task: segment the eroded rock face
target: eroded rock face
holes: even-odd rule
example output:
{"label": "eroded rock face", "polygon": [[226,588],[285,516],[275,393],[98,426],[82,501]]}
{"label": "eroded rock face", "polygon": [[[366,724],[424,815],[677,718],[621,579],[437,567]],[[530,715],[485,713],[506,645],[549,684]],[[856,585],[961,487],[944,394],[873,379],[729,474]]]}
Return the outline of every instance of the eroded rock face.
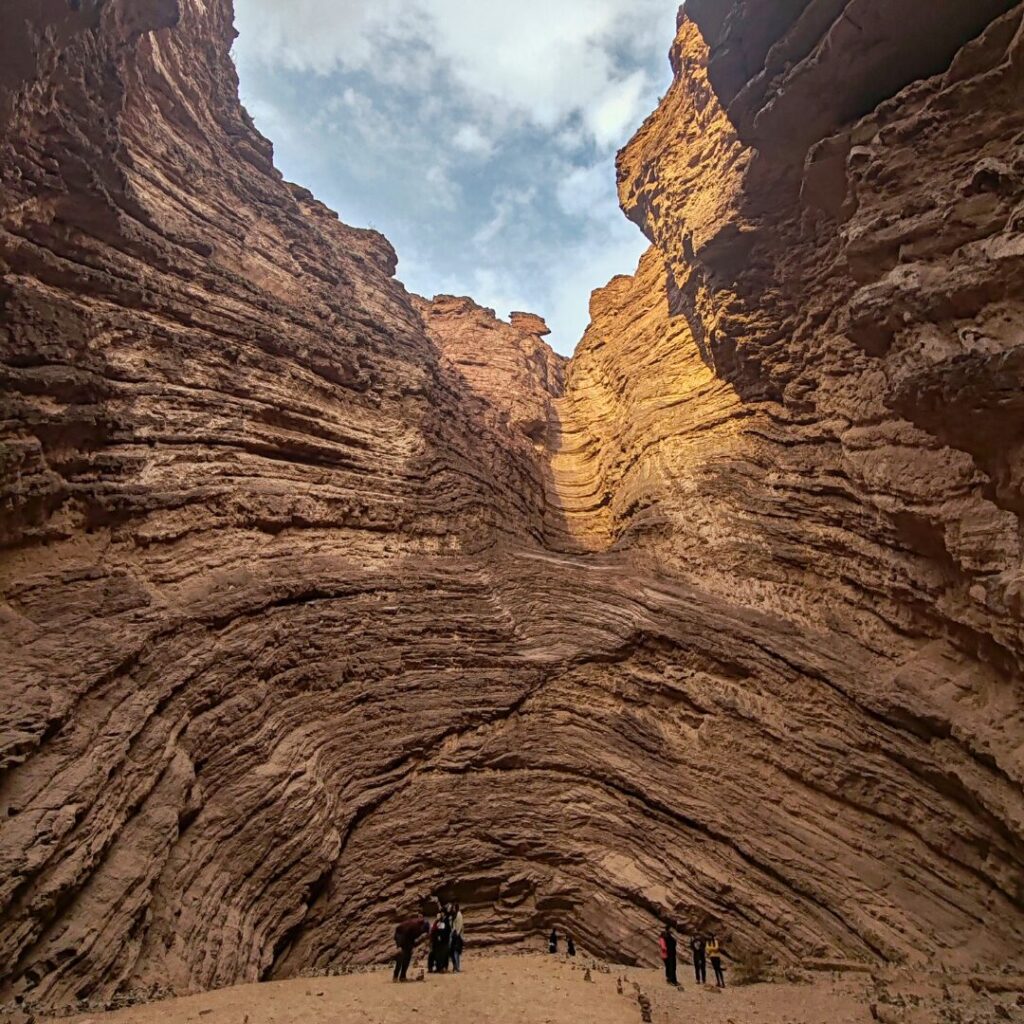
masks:
{"label": "eroded rock face", "polygon": [[[442,737],[507,709],[529,685],[478,656],[474,632],[500,663],[516,648],[514,620],[494,598],[483,564],[458,560],[494,546],[507,530],[526,539],[542,518],[529,507],[529,483],[536,475],[478,415],[426,332],[416,303],[393,279],[394,253],[377,233],[347,228],[305,191],[283,183],[236,99],[230,5],[192,0],[173,29],[140,25],[138,4],[26,5],[3,19],[25,30],[24,51],[34,62],[5,93],[2,232],[4,417],[2,807],[0,889],[5,996],[26,991],[53,1005],[127,986],[203,987],[268,973],[369,807]],[[425,680],[433,679],[439,707],[429,712]]]}
{"label": "eroded rock face", "polygon": [[[501,436],[522,448],[522,435],[535,445],[545,445],[554,400],[563,393],[566,359],[558,355],[541,339],[550,332],[542,317],[522,312],[512,312],[509,325],[496,318],[493,310],[480,307],[466,297],[436,296],[431,303],[421,299],[419,304],[428,333],[437,345],[445,361],[461,379],[462,391],[480,399],[484,410],[499,413],[495,425]],[[536,464],[543,467],[545,460],[539,459]]]}
{"label": "eroded rock face", "polygon": [[[751,53],[745,81],[716,79],[716,56],[747,37],[740,3],[721,22],[707,4],[694,4],[698,25],[683,17],[672,54],[677,80],[662,104],[619,157],[620,193],[625,211],[647,232],[668,269],[668,309],[684,321],[706,364],[734,389],[746,418],[735,417],[731,465],[712,489],[729,501],[721,553],[673,564],[673,573],[743,600],[812,632],[846,637],[879,660],[865,661],[854,689],[838,688],[876,722],[843,730],[863,753],[866,736],[894,728],[908,747],[890,750],[885,795],[855,769],[846,745],[823,772],[802,771],[803,782],[905,831],[880,857],[887,864],[895,842],[901,883],[883,867],[887,898],[909,883],[896,902],[913,903],[906,865],[939,858],[927,872],[937,877],[982,868],[986,890],[974,912],[988,923],[1005,897],[1015,936],[1020,926],[1019,852],[1021,811],[1021,425],[1018,404],[1024,277],[1021,273],[1024,183],[1023,7],[996,4],[989,25],[961,24],[960,51],[940,75],[911,83],[851,123],[837,114],[865,102],[859,85],[839,74],[828,90],[809,85],[829,62],[859,67],[858,44],[836,42],[855,9],[877,27],[894,5],[851,3],[803,45],[814,60],[774,76],[771,55],[794,45],[795,29],[779,3],[757,25],[769,73]],[[911,807],[906,786],[913,777],[957,802],[955,837],[931,832],[944,815]],[[678,516],[666,544],[659,535],[648,541],[666,565],[691,530]],[[884,912],[870,929],[882,946],[913,934]],[[970,818],[1010,840],[1001,856],[980,836],[961,845]],[[681,491],[674,485],[651,488],[648,505],[667,506]],[[909,944],[919,950],[940,936],[926,926]],[[782,109],[799,134],[786,137],[774,119]],[[694,467],[677,457],[663,475],[689,474]],[[976,883],[964,878],[949,912]],[[889,47],[913,47],[896,27]],[[806,5],[800,31],[821,6]],[[773,138],[761,146],[758,124]],[[860,907],[878,903],[865,891]],[[710,452],[698,465],[714,468]]]}
{"label": "eroded rock face", "polygon": [[[228,0],[12,1],[0,15],[0,119],[0,364],[4,377],[0,768],[0,1002],[20,994],[45,1007],[157,988],[184,991],[379,958],[388,952],[394,919],[435,890],[462,900],[475,944],[521,944],[559,923],[601,956],[652,962],[659,919],[724,932],[732,954],[970,964],[1024,959],[1024,837],[1020,516],[1022,509],[1023,8],[994,2],[939,12],[924,52],[882,3],[694,5],[673,47],[674,87],[619,159],[622,205],[653,242],[637,271],[593,294],[592,323],[569,367],[546,346],[543,319],[517,312],[506,325],[468,299],[410,297],[394,279],[395,256],[381,235],[351,228],[272,169],[271,151],[238,105]],[[901,69],[864,87],[861,56]]]}

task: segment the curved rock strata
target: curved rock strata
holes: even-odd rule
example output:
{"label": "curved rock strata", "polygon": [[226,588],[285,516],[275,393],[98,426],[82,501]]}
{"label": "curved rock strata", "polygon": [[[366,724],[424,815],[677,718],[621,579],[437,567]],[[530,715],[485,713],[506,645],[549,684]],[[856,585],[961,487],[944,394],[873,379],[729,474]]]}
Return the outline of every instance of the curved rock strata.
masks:
{"label": "curved rock strata", "polygon": [[593,293],[591,325],[568,366],[545,345],[542,319],[517,313],[507,325],[466,298],[410,296],[394,279],[395,255],[380,234],[346,227],[306,191],[283,181],[237,98],[229,0],[10,0],[0,15],[0,363],[3,417],[0,583],[0,997],[54,1008],[129,992],[188,991],[382,957],[395,915],[433,891],[462,899],[475,945],[528,943],[557,921],[585,948],[614,960],[651,962],[657,920],[722,931],[733,955],[970,965],[1024,962],[1024,711],[1021,559],[1024,273],[1024,6],[931,4],[940,31],[906,35],[925,3],[692,3],[672,50],[675,84],[619,158],[621,203],[653,243],[636,272]]}

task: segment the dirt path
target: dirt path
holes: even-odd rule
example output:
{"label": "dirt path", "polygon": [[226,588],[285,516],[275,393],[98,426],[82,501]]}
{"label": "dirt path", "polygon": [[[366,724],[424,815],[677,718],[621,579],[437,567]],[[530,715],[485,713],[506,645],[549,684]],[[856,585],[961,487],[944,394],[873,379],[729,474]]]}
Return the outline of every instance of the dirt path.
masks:
{"label": "dirt path", "polygon": [[575,964],[542,956],[468,957],[462,975],[429,976],[425,982],[394,985],[387,970],[339,977],[300,979],[243,986],[102,1014],[88,1014],[70,1020],[98,1024],[411,1024],[641,1024],[641,1011],[634,983],[652,1002],[652,1024],[679,1024],[693,1020],[706,1024],[866,1024],[871,1021],[864,976],[804,985],[779,984],[731,987],[722,992],[698,987],[684,977],[681,990],[670,991],[657,971],[595,967],[586,981],[584,960]]}

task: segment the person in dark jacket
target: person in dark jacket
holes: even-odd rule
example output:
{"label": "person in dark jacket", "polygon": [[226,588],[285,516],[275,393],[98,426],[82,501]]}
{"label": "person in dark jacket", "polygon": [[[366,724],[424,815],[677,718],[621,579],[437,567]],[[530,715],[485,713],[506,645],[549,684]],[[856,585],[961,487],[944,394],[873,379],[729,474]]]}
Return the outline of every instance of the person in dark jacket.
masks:
{"label": "person in dark jacket", "polygon": [[663,960],[667,984],[678,985],[677,974],[677,944],[670,925],[666,925],[659,939],[660,954]]}
{"label": "person in dark jacket", "polygon": [[694,967],[696,982],[699,984],[706,984],[706,941],[703,936],[695,934],[690,941],[690,945],[693,967]]}
{"label": "person in dark jacket", "polygon": [[576,953],[576,949],[574,941],[571,935],[567,935],[567,952],[568,956],[575,957]]}
{"label": "person in dark jacket", "polygon": [[550,954],[556,954],[558,950],[558,935],[557,930],[553,928],[549,936],[548,949]]}
{"label": "person in dark jacket", "polygon": [[430,925],[425,917],[420,916],[408,919],[397,926],[394,935],[397,950],[393,978],[393,982],[403,982],[407,980],[407,972],[411,962],[415,945],[418,940],[429,933]]}
{"label": "person in dark jacket", "polygon": [[451,923],[444,908],[438,910],[435,920],[430,928],[431,948],[428,958],[428,972],[438,973],[447,972],[450,953]]}

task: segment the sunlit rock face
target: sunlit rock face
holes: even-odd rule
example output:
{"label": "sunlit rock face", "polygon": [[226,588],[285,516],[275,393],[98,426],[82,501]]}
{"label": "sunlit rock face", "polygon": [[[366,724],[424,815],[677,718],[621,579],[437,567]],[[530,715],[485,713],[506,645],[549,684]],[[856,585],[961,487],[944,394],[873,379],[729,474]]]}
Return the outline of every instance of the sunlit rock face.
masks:
{"label": "sunlit rock face", "polygon": [[[646,491],[645,508],[659,510],[632,545],[650,547],[673,575],[783,619],[823,650],[842,639],[853,644],[850,684],[826,672],[804,688],[807,703],[831,689],[846,710],[815,714],[817,726],[793,731],[789,711],[780,711],[778,745],[787,772],[804,752],[821,762],[799,768],[791,794],[805,829],[814,808],[833,812],[801,844],[806,851],[829,833],[849,849],[805,870],[816,881],[865,855],[848,900],[840,877],[814,895],[878,953],[964,957],[970,918],[1008,929],[1007,946],[1020,956],[1022,783],[1021,652],[1022,377],[1024,301],[1024,8],[1007,3],[971,5],[969,18],[954,17],[951,5],[834,4],[839,20],[819,22],[822,5],[693,5],[696,23],[682,16],[672,56],[677,79],[658,109],[619,156],[622,208],[645,230],[668,273],[668,288],[654,287],[718,381],[729,385],[739,405],[712,396],[734,428],[695,458],[646,455],[661,475]],[[704,503],[677,505],[696,469],[718,477],[706,490],[720,499],[719,531],[708,530]],[[918,12],[943,19],[941,53],[917,54]],[[859,69],[876,61],[879,32],[901,69],[866,83]],[[590,352],[593,326],[569,372],[569,393]],[[631,363],[621,395],[643,386]],[[773,843],[788,832],[772,815]],[[843,737],[828,754],[832,728]],[[628,516],[616,529],[636,530]]]}
{"label": "sunlit rock face", "polygon": [[434,891],[461,899],[476,946],[530,943],[556,923],[602,957],[652,963],[658,921],[718,929],[734,955],[1001,964],[1024,959],[1021,566],[1024,272],[1024,8],[1006,4],[844,3],[693,4],[672,49],[675,84],[619,159],[622,205],[653,242],[636,272],[593,293],[591,325],[568,366],[546,346],[543,319],[519,312],[506,324],[466,298],[410,296],[394,279],[395,255],[380,234],[346,227],[304,190],[283,182],[237,98],[229,0],[10,0],[0,12],[0,367],[4,373],[0,582],[0,1003],[17,995],[51,1008],[126,992],[185,991],[381,958],[396,918]]}

